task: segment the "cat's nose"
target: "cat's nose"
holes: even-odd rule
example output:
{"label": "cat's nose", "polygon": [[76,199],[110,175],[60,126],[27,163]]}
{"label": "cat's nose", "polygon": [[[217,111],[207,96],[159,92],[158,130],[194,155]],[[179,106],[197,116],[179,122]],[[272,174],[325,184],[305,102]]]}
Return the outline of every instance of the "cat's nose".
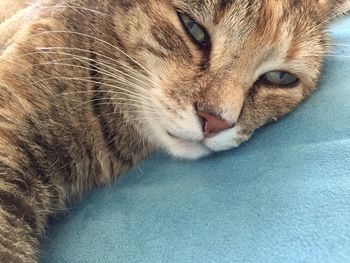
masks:
{"label": "cat's nose", "polygon": [[203,120],[203,131],[206,137],[209,137],[214,135],[222,131],[233,127],[234,125],[213,114],[205,112],[198,112],[199,117]]}

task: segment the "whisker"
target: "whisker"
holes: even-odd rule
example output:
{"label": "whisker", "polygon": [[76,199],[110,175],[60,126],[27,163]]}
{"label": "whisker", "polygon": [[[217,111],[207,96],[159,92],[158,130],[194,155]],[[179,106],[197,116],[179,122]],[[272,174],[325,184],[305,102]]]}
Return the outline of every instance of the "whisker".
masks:
{"label": "whisker", "polygon": [[328,58],[326,57],[335,58],[349,58],[350,56],[350,55],[340,55],[324,54],[312,54],[308,55],[304,55],[300,57],[302,58],[317,57],[323,57]]}
{"label": "whisker", "polygon": [[[124,84],[125,86],[141,90],[148,92],[148,90],[144,88],[139,86],[134,83],[114,75],[115,74],[111,74],[109,71],[101,70],[95,70],[93,71],[97,72],[101,74],[105,74],[105,75],[110,77],[113,79],[107,79],[110,81],[120,84]],[[67,66],[84,69],[88,70],[92,70],[90,68],[78,65],[65,63],[54,63],[50,61],[50,62],[41,63],[37,64],[33,64],[33,66],[42,65],[56,65]],[[131,93],[135,93],[134,92],[127,90]]]}
{"label": "whisker", "polygon": [[329,17],[324,19],[323,22],[322,22],[318,25],[319,27],[323,26],[328,23],[335,18],[343,15],[350,10],[347,10],[350,9],[350,3],[349,6],[346,10],[346,8],[345,7],[341,9],[336,10],[333,15]]}
{"label": "whisker", "polygon": [[134,102],[141,103],[142,106],[146,106],[150,108],[150,109],[154,109],[153,108],[154,105],[143,100],[134,99],[130,98],[132,99],[125,98],[127,99],[121,98],[116,98],[112,97],[111,99],[110,97],[110,101],[114,102],[115,101],[130,102]]}
{"label": "whisker", "polygon": [[[149,108],[145,106],[153,106],[149,104],[144,104],[143,101],[135,100],[136,99],[118,98],[119,99],[113,98],[97,98],[99,99],[94,99],[87,101],[81,103],[74,107],[75,110],[87,104],[94,103],[92,102],[104,101],[119,102],[133,102],[140,103],[139,107],[150,109],[150,110],[153,108]],[[104,103],[109,105],[112,103]],[[101,105],[101,103],[98,103],[98,105]],[[130,105],[129,103],[127,104]]]}
{"label": "whisker", "polygon": [[[45,50],[55,49],[57,48],[55,47],[41,47],[36,49],[41,50],[43,51],[26,53],[15,57],[11,57],[11,60],[7,59],[4,60],[11,62],[13,62],[12,61],[26,56],[42,54],[62,54],[69,55],[78,59],[78,57],[79,57],[86,60],[93,60],[91,59],[83,56],[75,55],[74,54],[61,52],[47,51]],[[138,76],[142,77],[149,82],[156,85],[153,81],[149,79],[138,71],[132,68],[125,63],[116,60],[95,52],[83,49],[64,47],[57,47],[58,50],[58,48],[62,49],[66,49],[80,51],[89,52],[108,59],[121,65],[128,71],[133,73]],[[103,64],[102,62],[96,61],[95,60],[96,63]],[[52,60],[55,61],[59,61],[59,59],[57,60]]]}
{"label": "whisker", "polygon": [[137,61],[125,52],[116,46],[106,41],[91,35],[79,32],[72,31],[58,30],[54,30],[50,31],[46,31],[35,34],[28,37],[27,40],[38,36],[49,34],[70,34],[80,36],[82,36],[98,41],[103,44],[116,50],[124,55],[140,67],[152,76],[152,73],[143,66]]}
{"label": "whisker", "polygon": [[[24,54],[11,59],[12,62],[15,59],[29,55],[42,54],[63,54],[60,52],[45,52],[39,51],[41,52],[33,52]],[[149,79],[144,75],[140,73],[129,67],[129,69],[133,70],[141,77],[142,77],[149,82],[156,85],[153,81]],[[45,63],[37,64],[34,65],[41,65],[50,64],[54,64],[51,62],[68,60],[68,58],[64,58],[62,59],[53,60]],[[84,63],[86,62],[82,60],[76,57],[80,57],[86,60],[89,60],[89,58],[86,58],[82,56],[79,56],[67,53],[67,55],[75,56],[75,60],[76,59],[81,62]],[[146,83],[140,80],[141,79],[133,78],[138,82],[146,84]],[[137,88],[145,90],[147,92],[149,91],[145,89],[140,87],[141,86],[137,86]],[[99,62],[101,61],[97,61],[95,62],[101,65],[105,63]],[[124,76],[130,77],[130,75],[126,75],[128,74],[122,72]],[[113,75],[113,78],[117,78],[117,76]],[[71,66],[76,66],[78,65],[71,64]],[[116,70],[112,67],[109,67],[113,70]],[[92,70],[91,69],[86,67],[86,69]],[[109,71],[105,71],[108,72],[111,74]],[[125,81],[127,80],[122,79]]]}
{"label": "whisker", "polygon": [[150,99],[146,97],[134,96],[131,95],[123,92],[113,91],[95,90],[88,90],[90,91],[72,92],[66,92],[61,94],[57,94],[57,96],[68,95],[86,94],[96,93],[109,94],[113,94],[120,95],[118,96],[124,95],[131,98],[138,98],[143,100],[141,101],[150,102]]}
{"label": "whisker", "polygon": [[[138,102],[145,105],[154,106],[148,102],[150,101],[138,97],[134,96],[136,97],[124,98],[119,98],[109,97],[96,99],[92,99],[88,101],[84,102],[83,103],[83,104],[87,102],[91,102],[101,100],[118,100],[123,101],[121,100],[127,101],[131,101]],[[81,100],[76,99],[72,98],[68,98],[69,100],[77,102],[81,102]],[[125,95],[124,93],[123,95]],[[127,94],[126,96],[128,96]]]}
{"label": "whisker", "polygon": [[101,84],[105,86],[115,88],[118,90],[122,90],[126,92],[131,93],[135,95],[140,95],[140,94],[130,91],[126,89],[121,88],[117,86],[92,80],[91,79],[87,79],[74,77],[66,77],[63,76],[59,77],[53,77],[41,79],[37,81],[31,83],[34,84],[34,85],[39,83],[50,80],[61,80],[59,79],[68,80],[72,80],[81,81],[89,83],[97,84]]}
{"label": "whisker", "polygon": [[335,43],[334,46],[337,47],[337,46],[340,47],[350,47],[350,44],[345,44]]}
{"label": "whisker", "polygon": [[65,92],[61,94],[57,94],[57,96],[68,95],[82,94],[99,93],[108,93],[122,95],[125,93],[115,91],[99,90],[87,90],[85,91],[68,92]]}
{"label": "whisker", "polygon": [[[148,107],[137,104],[129,103],[126,105],[131,106],[137,108],[143,109],[151,111],[152,111],[155,109]],[[111,105],[111,103],[106,103],[101,102],[101,103],[96,104],[98,105]]]}
{"label": "whisker", "polygon": [[332,57],[337,58],[350,58],[350,55],[325,55],[325,57],[331,57],[334,58]]}
{"label": "whisker", "polygon": [[[162,119],[158,116],[158,112],[153,109],[151,110],[143,108],[138,110],[137,109],[133,110],[123,109],[120,113],[124,116],[121,118],[123,118],[121,122],[118,122],[118,125],[128,124],[129,125],[133,125],[135,121],[138,122],[142,122],[143,118],[143,114],[145,114],[145,112],[153,113],[154,114],[152,118],[154,120],[159,121]],[[98,119],[102,117],[108,116],[112,116],[117,115],[116,111],[112,112],[106,112],[93,116],[97,119],[91,119],[85,120],[87,119],[80,120],[82,119],[77,119],[76,122],[80,124],[84,124],[84,127],[80,128],[83,129],[86,127],[86,124],[94,123],[98,122]],[[138,116],[133,115],[131,116],[125,116],[124,113],[130,113],[141,114]],[[96,105],[98,105],[102,104],[103,105],[104,104],[100,103]],[[109,102],[105,104],[109,105]]]}
{"label": "whisker", "polygon": [[[85,52],[90,53],[109,60],[123,66],[123,69],[127,68],[131,71],[129,72],[133,72],[138,75],[141,76],[154,84],[156,84],[150,80],[143,74],[133,68],[129,65],[124,62],[120,61],[117,60],[99,53],[94,51],[79,48],[69,47],[38,47],[37,50],[41,50],[45,51],[50,50],[58,50],[62,49],[65,50],[69,50]],[[76,55],[68,53],[62,53],[64,54],[77,56],[79,55]],[[82,56],[80,56],[78,57],[84,58],[86,58]]]}
{"label": "whisker", "polygon": [[[90,61],[91,62],[95,62],[99,64],[100,65],[105,66],[110,69],[115,71],[123,75],[141,83],[146,83],[131,75],[129,75],[122,71],[114,68],[106,64],[99,61],[96,61],[92,59],[82,56],[72,54],[68,53],[60,52],[52,52],[55,54],[61,54],[70,56],[79,61],[83,63],[85,62],[84,60]],[[40,63],[40,65],[46,65],[54,64],[55,60],[51,61],[45,62],[44,63]],[[109,76],[121,79],[120,78],[119,76],[113,74],[114,75],[111,75]],[[85,69],[91,70],[91,68],[85,67]],[[110,74],[112,74],[110,71],[105,71],[108,72]],[[71,66],[75,66],[74,64],[70,64]],[[46,52],[49,54],[51,54],[51,52]]]}
{"label": "whisker", "polygon": [[109,14],[96,10],[92,9],[82,6],[74,6],[68,5],[68,7],[69,7],[76,10],[78,9],[86,11],[89,11],[95,14],[97,14],[101,15],[111,18],[113,18],[114,20],[115,16]]}
{"label": "whisker", "polygon": [[46,6],[39,7],[39,9],[44,10],[51,10],[58,9],[62,8],[62,9],[66,8],[70,8],[76,11],[80,11],[80,10],[84,11],[88,11],[93,13],[95,14],[102,15],[107,17],[114,18],[114,16],[100,11],[88,8],[84,6],[80,6],[76,4],[71,5],[71,4],[66,3],[65,5]]}

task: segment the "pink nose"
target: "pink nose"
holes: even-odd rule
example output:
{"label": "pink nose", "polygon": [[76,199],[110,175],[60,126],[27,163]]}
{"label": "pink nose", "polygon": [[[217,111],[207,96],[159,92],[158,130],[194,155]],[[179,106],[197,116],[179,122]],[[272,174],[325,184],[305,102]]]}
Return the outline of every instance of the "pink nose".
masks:
{"label": "pink nose", "polygon": [[219,132],[233,127],[233,125],[222,119],[216,116],[209,113],[203,112],[198,112],[198,114],[204,121],[203,130],[205,134],[205,136],[209,136],[214,135]]}

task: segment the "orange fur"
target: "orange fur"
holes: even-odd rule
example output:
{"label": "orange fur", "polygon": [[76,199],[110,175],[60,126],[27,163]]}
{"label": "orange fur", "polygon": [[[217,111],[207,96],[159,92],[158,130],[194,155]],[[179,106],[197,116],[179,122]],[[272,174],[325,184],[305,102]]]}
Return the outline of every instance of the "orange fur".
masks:
{"label": "orange fur", "polygon": [[[256,129],[271,121],[277,120],[294,109],[316,89],[329,43],[326,29],[332,19],[350,10],[350,0],[308,0],[302,1],[268,0],[59,0],[25,1],[1,0],[0,10],[0,259],[4,262],[38,262],[38,241],[45,231],[48,218],[96,187],[108,184],[159,147],[177,157],[195,159],[216,151],[233,148],[249,138]],[[210,36],[211,48],[202,49],[197,46],[181,24],[176,10],[192,17]],[[225,121],[233,128],[206,138],[198,111],[213,115],[221,122]],[[300,81],[289,87],[275,86],[261,80],[262,75],[275,70],[287,71],[297,76]]]}

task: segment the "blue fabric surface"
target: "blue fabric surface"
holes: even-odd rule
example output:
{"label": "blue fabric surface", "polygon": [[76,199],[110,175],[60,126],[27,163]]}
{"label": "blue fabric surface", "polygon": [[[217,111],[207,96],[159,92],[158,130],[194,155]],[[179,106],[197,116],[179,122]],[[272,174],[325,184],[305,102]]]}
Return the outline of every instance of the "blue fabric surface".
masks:
{"label": "blue fabric surface", "polygon": [[[80,262],[211,262],[312,262],[319,263],[324,262],[341,263],[350,262],[350,47],[338,45],[335,49],[336,56],[328,58],[322,81],[321,89],[308,101],[282,121],[260,129],[250,141],[238,149],[220,154],[195,162],[178,161],[164,156],[153,156],[122,178],[117,184],[93,193],[65,217],[53,224],[43,247],[42,261],[47,263]],[[350,17],[334,25],[332,32],[338,44],[350,44]]]}

